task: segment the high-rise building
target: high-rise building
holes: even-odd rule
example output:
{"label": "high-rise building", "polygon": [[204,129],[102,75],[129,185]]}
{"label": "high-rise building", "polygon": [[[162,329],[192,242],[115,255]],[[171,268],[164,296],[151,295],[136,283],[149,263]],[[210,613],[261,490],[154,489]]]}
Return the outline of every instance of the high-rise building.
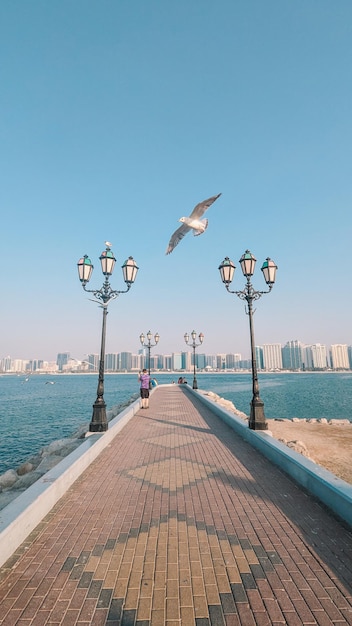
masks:
{"label": "high-rise building", "polygon": [[16,372],[16,373],[20,372],[24,372],[26,369],[26,367],[27,361],[23,361],[22,359],[14,359],[12,362],[12,371]]}
{"label": "high-rise building", "polygon": [[150,370],[156,370],[157,368],[158,360],[158,356],[156,355],[151,354],[150,359]]}
{"label": "high-rise building", "polygon": [[93,371],[96,370],[96,372],[99,368],[99,364],[100,358],[99,354],[88,354],[87,357],[88,362],[90,367],[89,366],[89,371]]}
{"label": "high-rise building", "polygon": [[213,355],[206,355],[206,367],[207,369],[216,370],[217,366],[217,360],[216,355],[211,354]]}
{"label": "high-rise building", "polygon": [[105,371],[109,371],[112,372],[117,370],[118,368],[118,354],[116,353],[109,353],[105,355],[105,359],[104,363],[105,367]]}
{"label": "high-rise building", "polygon": [[65,365],[67,365],[70,358],[70,353],[68,352],[64,352],[66,353],[58,353],[57,356],[56,363],[58,367],[58,371],[61,372],[63,371]]}
{"label": "high-rise building", "polygon": [[255,349],[256,358],[257,368],[258,370],[262,370],[264,369],[264,365],[263,348],[260,346],[256,346]]}
{"label": "high-rise building", "polygon": [[286,343],[282,350],[282,364],[284,369],[291,370],[299,370],[303,369],[303,345],[297,340],[293,340]]}
{"label": "high-rise building", "polygon": [[245,370],[251,370],[252,366],[252,360],[250,359],[242,359],[239,364],[240,368],[240,369]]}
{"label": "high-rise building", "polygon": [[34,359],[36,360],[32,360],[32,370],[33,372],[42,370],[43,368],[43,360],[39,359]]}
{"label": "high-rise building", "polygon": [[126,371],[131,370],[132,366],[132,353],[128,352],[122,352],[117,355],[118,357],[118,370],[122,371]]}
{"label": "high-rise building", "polygon": [[1,361],[1,370],[5,372],[7,372],[11,371],[12,367],[12,360],[10,356],[6,356],[8,357],[4,357]]}
{"label": "high-rise building", "polygon": [[164,355],[160,354],[156,355],[156,369],[161,370],[165,369],[164,359]]}
{"label": "high-rise building", "polygon": [[347,346],[346,344],[335,344],[331,346],[331,356],[332,368],[336,370],[341,369],[349,369],[349,364]]}
{"label": "high-rise building", "polygon": [[164,359],[165,367],[166,370],[172,370],[173,368],[173,359],[172,355],[164,355]]}
{"label": "high-rise building", "polygon": [[200,354],[196,354],[196,365],[200,370],[204,370],[206,366],[206,358],[205,354],[199,353]]}
{"label": "high-rise building", "polygon": [[226,368],[226,354],[218,354],[216,355],[216,359],[217,361],[216,366],[218,370],[225,370]]}
{"label": "high-rise building", "polygon": [[273,370],[282,370],[282,349],[281,344],[263,344],[263,349],[264,369],[268,371]]}
{"label": "high-rise building", "polygon": [[326,370],[328,366],[328,359],[326,346],[318,343],[306,347],[306,359],[305,361],[306,369],[321,370]]}
{"label": "high-rise building", "polygon": [[180,353],[173,353],[172,356],[172,369],[176,371],[182,370],[182,354]]}
{"label": "high-rise building", "polygon": [[241,354],[237,353],[238,354],[234,354],[230,353],[231,354],[226,354],[226,369],[239,369],[239,363],[241,360]]}
{"label": "high-rise building", "polygon": [[146,368],[148,368],[148,351],[146,347],[144,345],[138,352],[138,353],[141,357],[141,369]]}
{"label": "high-rise building", "polygon": [[192,353],[189,351],[185,352],[182,352],[181,355],[181,360],[182,368],[180,369],[183,369],[187,371],[190,371],[192,366],[193,359],[192,358]]}
{"label": "high-rise building", "polygon": [[142,359],[140,354],[132,354],[132,370],[139,371],[142,369]]}
{"label": "high-rise building", "polygon": [[352,369],[352,346],[348,346],[348,354],[349,364],[349,368]]}

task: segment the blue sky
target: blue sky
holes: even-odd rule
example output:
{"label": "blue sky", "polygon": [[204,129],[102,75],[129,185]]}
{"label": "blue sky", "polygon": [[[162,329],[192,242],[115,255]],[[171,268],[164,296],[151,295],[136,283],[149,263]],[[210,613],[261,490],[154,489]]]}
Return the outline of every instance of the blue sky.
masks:
{"label": "blue sky", "polygon": [[[257,345],[298,339],[306,343],[352,343],[351,320],[352,92],[352,5],[350,0],[180,0],[173,2],[166,0],[6,0],[0,3],[1,184],[0,189],[1,229],[1,357],[55,359],[58,352],[67,351],[79,358],[100,348],[101,309],[88,300],[79,283],[76,264],[81,255],[88,254],[95,265],[91,287],[102,287],[99,257],[106,239],[112,242],[117,264],[111,282],[113,289],[124,289],[120,267],[130,254],[141,268],[134,287],[109,305],[106,348],[108,352],[138,351],[140,332],[160,333],[159,351],[164,354],[184,350],[183,334],[194,330],[204,332],[204,352],[239,352],[249,357],[249,330],[243,302],[225,291],[217,268],[226,255],[237,264],[233,289],[242,289],[245,283],[237,260],[248,248],[258,259],[253,285],[258,291],[266,288],[259,268],[268,255],[279,265],[275,289],[256,303],[255,336]],[[221,192],[221,196],[208,211],[209,227],[200,238],[188,234],[170,256],[164,256],[168,241],[181,216],[189,214],[197,202]]]}

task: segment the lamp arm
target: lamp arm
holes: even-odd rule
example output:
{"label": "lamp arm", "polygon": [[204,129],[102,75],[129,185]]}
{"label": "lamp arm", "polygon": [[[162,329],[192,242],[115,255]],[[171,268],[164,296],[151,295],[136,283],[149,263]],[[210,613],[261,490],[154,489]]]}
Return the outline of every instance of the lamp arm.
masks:
{"label": "lamp arm", "polygon": [[[192,343],[191,344],[186,342],[186,345],[193,348],[199,347],[199,346],[203,344],[201,343],[198,344],[194,342]],[[232,292],[230,293],[234,293],[236,292]]]}
{"label": "lamp arm", "polygon": [[123,293],[127,293],[131,288],[131,284],[128,285],[126,290],[112,290],[109,283],[104,283],[103,287],[99,290],[87,289],[85,285],[82,285],[85,292],[89,293],[93,293],[96,299],[95,301],[99,304],[103,303],[104,307],[112,300],[117,298],[119,294]]}
{"label": "lamp arm", "polygon": [[240,299],[245,300],[248,302],[250,300],[257,300],[263,295],[271,292],[273,285],[269,285],[269,289],[266,291],[258,291],[254,290],[252,286],[248,287],[247,285],[243,290],[239,291],[236,291],[230,290],[228,285],[226,285],[226,288],[229,293],[237,295]]}

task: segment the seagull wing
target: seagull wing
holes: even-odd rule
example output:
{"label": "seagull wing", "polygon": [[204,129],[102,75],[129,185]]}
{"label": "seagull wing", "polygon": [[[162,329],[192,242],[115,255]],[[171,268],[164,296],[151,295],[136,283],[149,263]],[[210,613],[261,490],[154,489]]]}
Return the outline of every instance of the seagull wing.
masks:
{"label": "seagull wing", "polygon": [[191,230],[191,228],[185,224],[182,224],[172,235],[169,242],[168,247],[166,251],[166,254],[170,254],[173,250],[187,233]]}
{"label": "seagull wing", "polygon": [[191,214],[190,213],[190,218],[195,219],[199,219],[204,213],[215,201],[221,194],[221,193],[208,199],[196,205]]}

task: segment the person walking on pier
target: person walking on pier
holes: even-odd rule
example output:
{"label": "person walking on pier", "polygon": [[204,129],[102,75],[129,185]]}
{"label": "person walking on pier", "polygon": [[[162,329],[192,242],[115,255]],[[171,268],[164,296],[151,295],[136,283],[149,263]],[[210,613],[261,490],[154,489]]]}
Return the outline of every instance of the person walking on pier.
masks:
{"label": "person walking on pier", "polygon": [[139,376],[138,379],[140,383],[141,408],[143,409],[149,407],[149,395],[150,377],[145,368],[144,368],[142,372],[139,372]]}

